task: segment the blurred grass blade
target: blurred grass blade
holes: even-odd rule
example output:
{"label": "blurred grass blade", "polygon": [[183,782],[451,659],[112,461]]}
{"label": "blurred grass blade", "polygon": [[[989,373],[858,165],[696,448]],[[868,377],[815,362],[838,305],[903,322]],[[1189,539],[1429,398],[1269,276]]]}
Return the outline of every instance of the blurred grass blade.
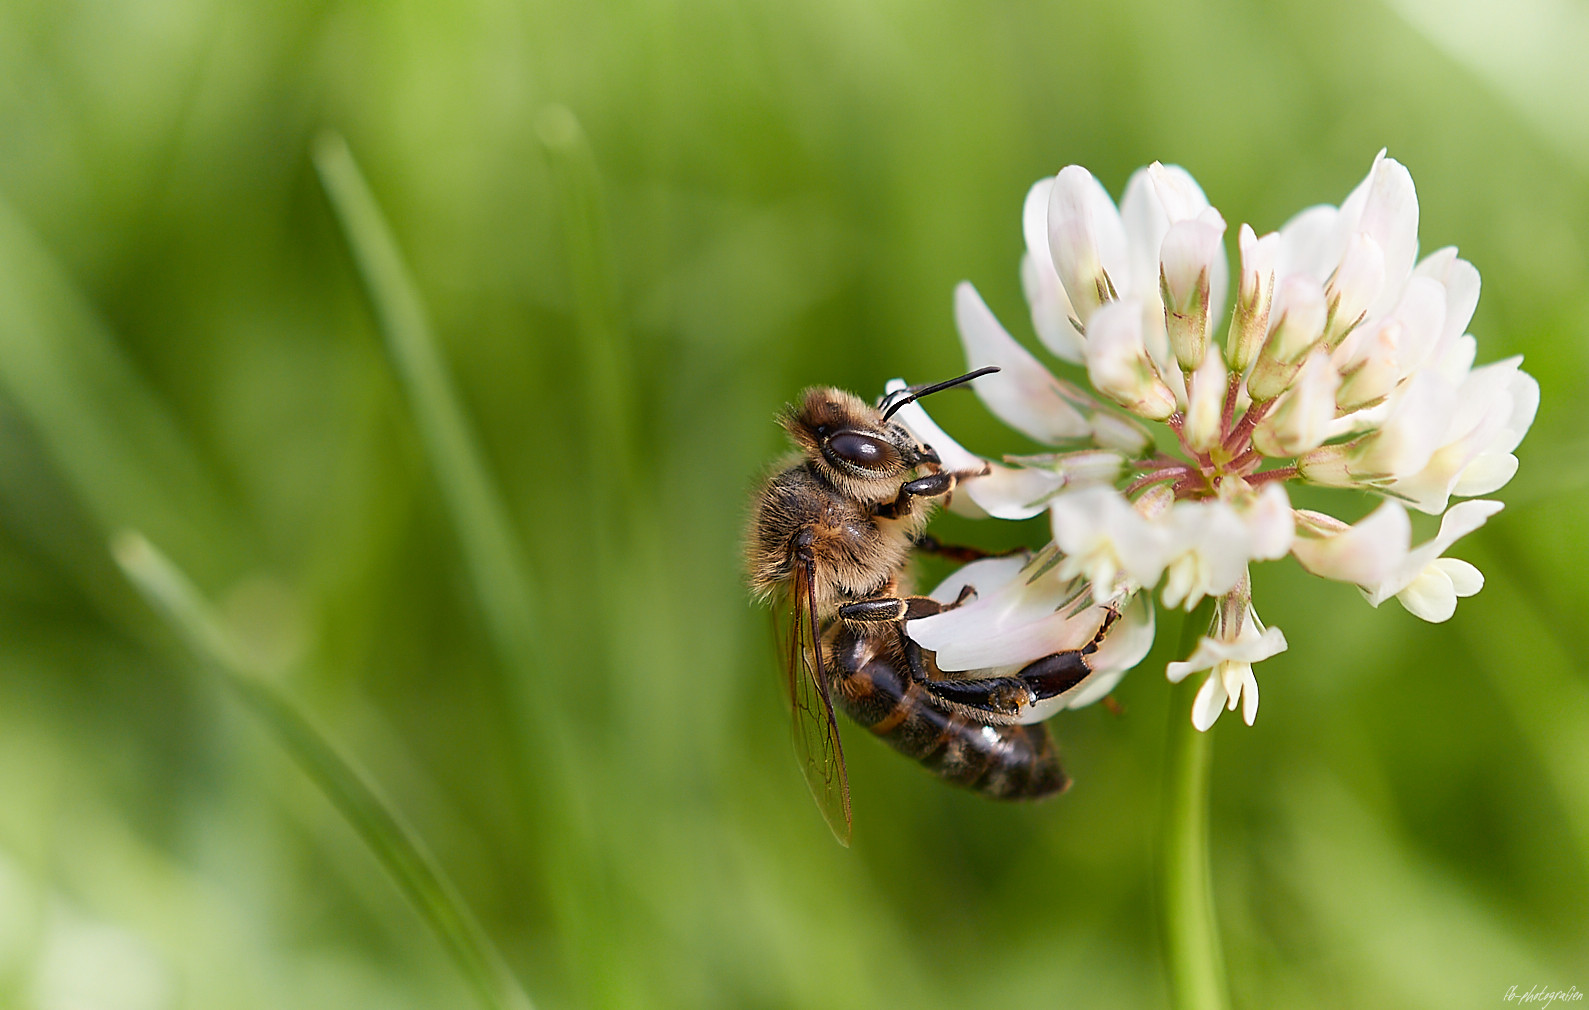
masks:
{"label": "blurred grass blade", "polygon": [[112,544],[113,555],[131,582],[177,631],[205,664],[218,672],[353,827],[436,933],[485,1006],[497,1010],[532,1010],[532,1004],[477,921],[423,845],[384,802],[362,774],[323,737],[288,698],[260,674],[241,653],[207,603],[180,570],[141,535],[124,532]]}
{"label": "blurred grass blade", "polygon": [[390,231],[344,140],[327,134],[316,143],[314,160],[364,281],[449,513],[491,641],[504,665],[525,763],[526,786],[543,791],[555,807],[541,812],[557,832],[565,831],[573,811],[569,777],[569,744],[563,723],[554,717],[556,681],[541,674],[539,613],[533,585],[501,494],[487,471],[482,450],[470,427],[412,281]]}
{"label": "blurred grass blade", "polygon": [[[546,875],[566,961],[579,983],[611,990],[618,970],[598,963],[612,925],[593,857],[597,850],[589,811],[575,782],[574,746],[558,695],[560,679],[544,675],[535,589],[500,492],[489,475],[480,446],[466,418],[415,287],[390,230],[344,139],[327,133],[315,144],[314,161],[363,279],[447,507],[491,640],[507,671],[507,689],[521,761],[517,771],[521,791],[531,794]],[[587,1003],[613,1003],[593,993]]]}
{"label": "blurred grass blade", "polygon": [[[619,493],[610,497],[604,508],[610,513],[630,503],[637,458],[634,391],[630,365],[632,354],[620,319],[610,235],[598,168],[586,135],[576,115],[564,105],[551,105],[542,110],[536,121],[537,134],[550,159],[557,190],[580,339],[577,344],[583,360],[587,414],[584,426],[594,457],[600,457]],[[611,514],[600,517],[609,524],[610,534],[622,537],[627,529]]]}
{"label": "blurred grass blade", "polygon": [[4,200],[0,198],[0,386],[20,408],[87,509],[105,532],[130,526],[146,529],[197,557],[214,557],[220,544],[229,550],[249,542],[237,534],[231,517],[193,447],[50,254]]}
{"label": "blurred grass blade", "polygon": [[536,639],[534,592],[500,495],[488,476],[483,456],[453,388],[450,375],[431,332],[425,312],[392,235],[343,138],[328,133],[315,144],[314,161],[364,281],[453,522],[495,645],[517,673],[534,669]]}

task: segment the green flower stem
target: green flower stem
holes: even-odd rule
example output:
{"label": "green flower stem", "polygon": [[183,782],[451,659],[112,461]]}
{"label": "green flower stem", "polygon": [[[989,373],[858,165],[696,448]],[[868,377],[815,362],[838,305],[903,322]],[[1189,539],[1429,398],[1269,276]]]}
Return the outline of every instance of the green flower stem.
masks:
{"label": "green flower stem", "polygon": [[[1168,719],[1159,863],[1161,929],[1172,1004],[1178,1010],[1225,1010],[1228,1006],[1228,985],[1213,903],[1209,857],[1209,789],[1212,754],[1211,732],[1199,732],[1191,722],[1192,703],[1204,678],[1194,673],[1172,689]],[[1185,617],[1178,659],[1189,655],[1210,624],[1215,601],[1209,599]]]}
{"label": "green flower stem", "polygon": [[352,826],[440,940],[487,1010],[534,1010],[531,1003],[492,942],[420,839],[401,821],[366,778],[240,650],[209,605],[183,573],[141,535],[124,532],[113,544],[113,555],[131,582],[185,640],[194,653],[231,688]]}

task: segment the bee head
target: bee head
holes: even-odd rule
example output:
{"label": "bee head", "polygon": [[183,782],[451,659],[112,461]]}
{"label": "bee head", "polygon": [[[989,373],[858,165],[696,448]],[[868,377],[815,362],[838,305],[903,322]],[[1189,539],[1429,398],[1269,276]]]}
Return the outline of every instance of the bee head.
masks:
{"label": "bee head", "polygon": [[885,420],[880,411],[853,394],[832,387],[814,387],[805,391],[798,402],[782,415],[781,422],[806,457],[833,486],[860,501],[887,501],[897,495],[902,476],[922,465],[938,463],[938,458],[931,448],[921,445],[898,423]]}

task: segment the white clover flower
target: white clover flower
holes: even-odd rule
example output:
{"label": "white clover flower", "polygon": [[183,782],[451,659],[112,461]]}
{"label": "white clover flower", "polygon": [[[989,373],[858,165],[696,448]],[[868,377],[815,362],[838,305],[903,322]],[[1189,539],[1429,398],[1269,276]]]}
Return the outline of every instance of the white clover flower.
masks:
{"label": "white clover flower", "polygon": [[[1169,608],[1216,597],[1219,617],[1192,657],[1168,667],[1172,681],[1204,668],[1212,671],[1195,704],[1194,723],[1202,730],[1238,701],[1249,724],[1258,704],[1252,664],[1285,648],[1281,631],[1264,627],[1251,603],[1249,565],[1291,553],[1313,574],[1358,585],[1374,607],[1393,596],[1420,619],[1442,621],[1484,582],[1474,566],[1442,555],[1501,507],[1498,502],[1450,500],[1494,493],[1516,473],[1516,450],[1538,410],[1539,386],[1515,358],[1476,367],[1476,340],[1465,332],[1479,299],[1479,274],[1450,247],[1417,260],[1418,205],[1411,175],[1383,152],[1340,206],[1313,206],[1266,235],[1243,223],[1236,231],[1239,266],[1231,313],[1223,315],[1230,270],[1223,251],[1226,222],[1184,169],[1155,164],[1132,175],[1118,208],[1092,174],[1075,165],[1033,185],[1022,209],[1021,278],[1037,337],[1050,353],[1085,370],[1090,391],[1058,379],[1002,327],[968,282],[955,291],[956,318],[971,368],[997,364],[1003,371],[976,384],[983,401],[1006,423],[1055,451],[1037,456],[983,458],[964,450],[913,403],[896,416],[963,478],[950,507],[968,514],[1020,519],[1048,512],[1054,540],[1030,562],[998,559],[967,566],[946,587],[975,586],[977,599],[943,615],[908,623],[909,634],[954,669],[1014,668],[1085,638],[1105,605],[1133,614],[1123,646],[1099,649],[1139,660],[1152,636],[1152,594]],[[1356,525],[1292,507],[1285,487],[1293,482],[1351,489],[1387,499]],[[1407,507],[1444,518],[1436,538],[1414,548]],[[1102,696],[1083,691],[1067,698],[1072,706]],[[1109,667],[1114,681],[1130,665]]]}
{"label": "white clover flower", "polygon": [[1437,537],[1408,552],[1393,572],[1376,584],[1362,587],[1366,598],[1374,607],[1393,595],[1411,613],[1429,622],[1444,622],[1454,614],[1457,598],[1475,595],[1483,586],[1483,574],[1471,563],[1442,556],[1455,541],[1483,525],[1489,517],[1502,509],[1500,501],[1470,500],[1456,504],[1444,514]]}
{"label": "white clover flower", "polygon": [[1251,606],[1238,601],[1233,618],[1230,607],[1223,607],[1215,622],[1214,635],[1201,637],[1189,660],[1168,663],[1167,678],[1177,684],[1193,672],[1206,669],[1211,672],[1194,700],[1192,718],[1194,727],[1205,732],[1224,710],[1234,710],[1240,702],[1244,722],[1250,726],[1254,722],[1258,706],[1258,689],[1251,665],[1287,649],[1283,633],[1277,628],[1263,628]]}

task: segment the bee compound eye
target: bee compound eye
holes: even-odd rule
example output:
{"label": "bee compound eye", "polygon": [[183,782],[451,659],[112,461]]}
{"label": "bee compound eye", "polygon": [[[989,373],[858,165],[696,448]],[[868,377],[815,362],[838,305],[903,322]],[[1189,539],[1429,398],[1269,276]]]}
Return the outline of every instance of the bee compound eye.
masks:
{"label": "bee compound eye", "polygon": [[829,440],[828,445],[831,452],[840,459],[855,465],[871,469],[879,468],[887,463],[894,452],[891,446],[877,438],[854,432],[842,432]]}

